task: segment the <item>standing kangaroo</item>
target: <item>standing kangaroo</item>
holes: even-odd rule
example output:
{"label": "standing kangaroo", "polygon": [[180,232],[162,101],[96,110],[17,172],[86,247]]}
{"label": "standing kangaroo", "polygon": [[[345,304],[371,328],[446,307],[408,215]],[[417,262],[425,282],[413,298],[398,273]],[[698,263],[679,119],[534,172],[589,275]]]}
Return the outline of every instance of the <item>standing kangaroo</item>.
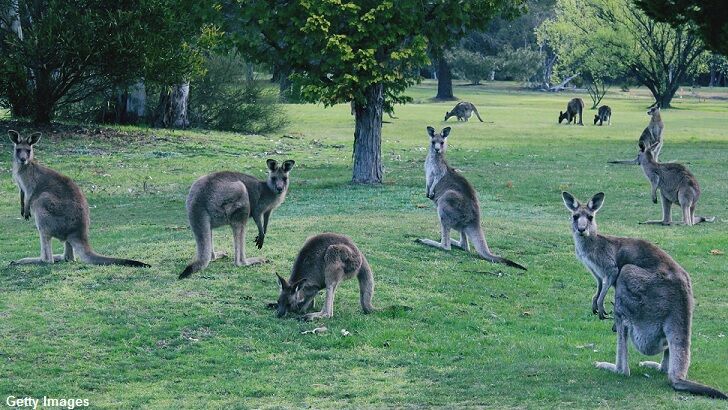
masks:
{"label": "standing kangaroo", "polygon": [[[657,161],[663,144],[663,138],[664,124],[662,120],[659,106],[654,106],[647,111],[647,113],[651,118],[649,124],[643,131],[638,141],[638,145],[642,144],[647,147],[656,147],[653,151],[655,160]],[[609,161],[609,163],[620,164],[639,164],[638,158],[631,160],[627,160]]]}
{"label": "standing kangaroo", "polygon": [[653,203],[657,203],[657,191],[659,187],[662,200],[663,216],[662,220],[646,221],[645,224],[659,224],[672,225],[671,208],[673,203],[679,204],[682,210],[684,223],[689,226],[702,222],[713,222],[715,217],[694,216],[696,205],[701,193],[700,187],[696,178],[684,165],[676,163],[658,163],[653,150],[657,147],[658,143],[649,148],[640,140],[639,145],[640,150],[637,159],[645,175],[651,184],[651,195]]}
{"label": "standing kangaroo", "polygon": [[[690,362],[691,327],[693,307],[693,300],[690,275],[664,251],[644,240],[603,235],[597,232],[596,214],[603,204],[604,193],[595,194],[586,205],[582,205],[569,192],[562,192],[565,207],[572,213],[572,231],[577,257],[597,279],[599,285],[601,301],[609,286],[615,285],[614,319],[617,336],[616,363],[596,362],[596,367],[629,376],[630,372],[627,359],[628,336],[639,352],[646,355],[663,354],[662,362],[640,362],[640,366],[652,368],[666,373],[674,390],[723,399],[728,399],[724,393],[707,386],[686,379]],[[603,305],[598,305],[600,318],[607,318],[603,313]]]}
{"label": "standing kangaroo", "polygon": [[563,120],[567,119],[567,124],[571,124],[572,120],[577,125],[576,118],[577,113],[579,118],[578,124],[583,126],[582,117],[584,106],[585,106],[583,100],[580,98],[574,98],[568,102],[566,112],[560,111],[558,123],[561,124]]}
{"label": "standing kangaroo", "polygon": [[224,254],[214,252],[212,237],[212,229],[225,225],[230,225],[233,231],[234,261],[235,266],[245,266],[267,262],[263,257],[245,258],[245,229],[248,218],[252,217],[258,228],[258,236],[254,239],[258,249],[262,248],[271,213],[284,201],[288,187],[288,175],[295,163],[293,160],[286,160],[281,167],[275,160],[267,159],[267,166],[269,170],[267,180],[262,181],[252,176],[240,173],[226,171],[209,174],[198,179],[191,187],[186,203],[189,221],[196,241],[197,254],[195,260],[189,264],[179,276],[180,280],[207,267],[210,261],[224,256]]}
{"label": "standing kangaroo", "polygon": [[604,121],[608,121],[608,125],[611,125],[611,117],[612,113],[610,107],[606,105],[602,105],[604,106],[599,107],[598,112],[594,117],[594,126],[599,122],[599,126],[602,126]]}
{"label": "standing kangaroo", "polygon": [[[417,239],[417,242],[445,250],[451,250],[451,242],[465,251],[469,251],[469,239],[473,244],[476,251],[482,258],[495,263],[500,263],[526,271],[526,268],[517,263],[505,258],[492,254],[488,246],[482,229],[480,225],[480,207],[476,192],[468,181],[446,163],[445,154],[450,127],[444,128],[441,133],[436,133],[434,127],[428,126],[427,131],[431,141],[425,163],[426,185],[426,195],[436,204],[441,226],[441,241],[437,242],[429,239]],[[452,240],[449,233],[452,228],[460,233],[460,241]]]}
{"label": "standing kangaroo", "polygon": [[475,105],[469,102],[462,101],[456,104],[452,111],[446,112],[444,120],[445,121],[454,116],[457,117],[457,121],[463,121],[467,122],[474,112],[479,121],[483,122]]}
{"label": "standing kangaroo", "polygon": [[[77,185],[68,177],[38,163],[34,157],[34,146],[40,140],[41,134],[36,132],[28,137],[22,137],[17,131],[9,130],[9,136],[14,145],[14,150],[12,170],[13,177],[20,189],[21,216],[27,220],[33,215],[40,237],[41,245],[41,258],[25,258],[12,262],[12,264],[37,264],[58,262],[62,260],[73,261],[76,253],[83,262],[100,265],[108,265],[112,264],[139,267],[149,267],[148,264],[134,260],[116,258],[100,255],[94,252],[89,243],[89,230],[90,220],[87,200]],[[64,242],[64,255],[53,255],[51,242],[54,237]]]}
{"label": "standing kangaroo", "polygon": [[277,317],[283,317],[289,312],[305,312],[312,305],[315,295],[322,289],[326,289],[326,300],[321,312],[305,314],[304,319],[309,320],[320,318],[329,318],[333,316],[333,303],[336,290],[341,282],[356,276],[359,282],[360,292],[360,303],[365,314],[375,311],[371,301],[373,294],[374,283],[372,271],[364,255],[348,237],[333,233],[324,233],[309,238],[300,251],[293,266],[289,281],[277,274],[281,289],[277,304]]}

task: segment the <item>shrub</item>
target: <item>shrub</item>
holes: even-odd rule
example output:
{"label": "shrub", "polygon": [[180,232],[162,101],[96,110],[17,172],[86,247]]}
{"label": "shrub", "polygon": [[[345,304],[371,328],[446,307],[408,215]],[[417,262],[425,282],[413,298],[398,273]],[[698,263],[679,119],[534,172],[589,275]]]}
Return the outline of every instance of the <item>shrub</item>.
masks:
{"label": "shrub", "polygon": [[204,74],[191,82],[189,108],[192,125],[198,127],[248,133],[266,133],[275,131],[284,126],[287,122],[283,108],[278,102],[277,90],[261,81],[251,81],[246,72],[246,64],[235,52],[227,55],[214,55],[207,58]]}

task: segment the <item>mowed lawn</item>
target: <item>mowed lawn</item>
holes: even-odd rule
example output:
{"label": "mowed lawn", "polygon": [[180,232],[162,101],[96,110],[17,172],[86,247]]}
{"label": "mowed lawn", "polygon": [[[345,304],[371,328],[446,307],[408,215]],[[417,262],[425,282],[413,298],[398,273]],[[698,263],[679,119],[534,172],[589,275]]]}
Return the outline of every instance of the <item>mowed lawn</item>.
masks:
{"label": "mowed lawn", "polygon": [[[725,99],[675,98],[675,109],[663,111],[665,144],[660,159],[687,163],[704,190],[696,214],[718,216],[717,223],[669,227],[637,225],[641,221],[661,218],[661,206],[650,202],[649,185],[638,166],[608,165],[607,160],[634,158],[637,139],[649,120],[645,112],[650,102],[644,91],[608,94],[604,102],[613,108],[612,126],[591,126],[594,111],[585,110],[585,127],[557,125],[557,115],[574,95],[519,91],[511,84],[455,87],[456,96],[476,104],[486,122],[443,123],[444,114],[455,103],[432,103],[433,82],[410,89],[415,103],[396,108],[398,118],[383,126],[383,153],[386,183],[380,187],[351,186],[350,179],[353,121],[347,104],[326,109],[315,105],[288,105],[291,122],[287,130],[263,137],[203,131],[172,131],[130,128],[88,129],[44,135],[35,154],[43,163],[73,178],[87,195],[91,208],[91,242],[97,252],[147,261],[153,268],[100,267],[71,262],[47,266],[7,267],[10,260],[39,255],[39,239],[33,223],[21,220],[17,189],[11,179],[11,147],[3,127],[0,166],[0,395],[22,397],[88,398],[93,408],[374,408],[391,407],[728,408],[727,404],[672,391],[664,375],[637,367],[645,358],[630,347],[631,378],[595,369],[593,361],[614,361],[615,341],[611,321],[600,321],[590,310],[595,281],[575,257],[568,219],[560,194],[567,189],[583,200],[600,191],[606,192],[606,202],[598,217],[600,232],[649,239],[670,253],[692,276],[695,299],[690,377],[728,392],[728,255],[728,162],[728,92],[710,90]],[[263,250],[253,247],[256,230],[251,222],[247,239],[247,256],[266,256],[271,263],[236,269],[230,259],[213,262],[208,269],[180,282],[176,277],[196,252],[183,203],[192,181],[208,172],[229,169],[264,177],[266,158],[296,160],[287,201],[273,214]],[[345,282],[338,291],[333,319],[306,323],[293,318],[279,319],[265,305],[278,297],[277,272],[286,277],[305,238],[327,230],[350,235],[368,257],[375,273],[374,315],[361,314],[357,281]],[[442,252],[413,242],[417,237],[440,238],[435,208],[425,196],[423,165],[427,146],[426,126],[451,127],[448,161],[473,183],[480,196],[486,238],[493,251],[528,266],[527,273],[486,262],[462,251]],[[215,232],[216,249],[232,253],[232,234],[225,227]],[[323,324],[329,329],[321,335],[300,334]]]}

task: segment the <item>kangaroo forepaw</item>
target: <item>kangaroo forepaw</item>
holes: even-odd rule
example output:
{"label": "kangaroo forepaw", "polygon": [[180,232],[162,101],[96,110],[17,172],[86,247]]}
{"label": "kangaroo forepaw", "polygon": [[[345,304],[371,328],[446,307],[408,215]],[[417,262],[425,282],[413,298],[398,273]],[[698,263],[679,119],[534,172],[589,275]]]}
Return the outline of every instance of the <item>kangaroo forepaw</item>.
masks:
{"label": "kangaroo forepaw", "polygon": [[264,235],[257,235],[255,239],[255,243],[258,249],[262,249],[264,241]]}

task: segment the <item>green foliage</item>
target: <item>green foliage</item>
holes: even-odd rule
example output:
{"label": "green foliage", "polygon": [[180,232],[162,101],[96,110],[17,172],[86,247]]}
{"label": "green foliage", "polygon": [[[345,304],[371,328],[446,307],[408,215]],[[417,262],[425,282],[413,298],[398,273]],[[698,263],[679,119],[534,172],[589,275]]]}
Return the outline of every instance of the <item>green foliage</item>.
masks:
{"label": "green foliage", "polygon": [[493,57],[486,57],[479,53],[472,52],[464,49],[457,49],[449,52],[445,55],[455,75],[468,80],[473,84],[480,84],[480,80],[489,79],[492,72],[498,68],[496,59]]}
{"label": "green foliage", "polygon": [[[214,26],[201,27],[215,12],[211,5],[189,0],[140,0],[120,2],[111,2],[100,0],[82,0],[71,2],[63,0],[0,0],[0,12],[10,11],[20,28],[19,33],[11,30],[12,25],[0,24],[0,66],[4,72],[0,79],[0,91],[16,113],[27,113],[37,121],[46,122],[50,120],[57,105],[78,102],[97,92],[144,78],[148,81],[170,82],[179,80],[191,74],[201,61],[192,44],[198,39],[209,42],[220,36]],[[11,90],[20,95],[17,99]]]}
{"label": "green foliage", "polygon": [[528,81],[536,75],[541,67],[542,63],[542,55],[537,51],[525,47],[514,49],[508,46],[498,54],[497,58],[499,62],[499,70],[496,75],[496,78],[506,80]]}
{"label": "green foliage", "polygon": [[498,79],[522,81],[527,81],[537,74],[542,65],[542,58],[539,52],[525,48],[514,49],[507,45],[497,56],[490,56],[464,49],[457,49],[447,53],[446,57],[456,76],[469,80],[473,84],[479,84],[482,79],[490,79],[492,74]]}
{"label": "green foliage", "polygon": [[630,0],[558,0],[556,4],[556,17],[544,22],[537,30],[538,40],[556,50],[559,60],[557,70],[563,75],[579,73],[587,83],[606,84],[625,74],[632,76],[641,84],[649,88],[658,103],[667,107],[680,84],[692,75],[697,67],[696,60],[704,50],[700,42],[687,28],[674,29],[667,24],[655,22],[638,9]]}
{"label": "green foliage", "polygon": [[245,73],[245,62],[235,52],[225,55],[213,55],[207,58],[204,67],[204,74],[191,81],[191,91],[189,104],[192,125],[210,129],[231,131],[254,134],[270,133],[279,129],[286,124],[286,113],[277,101],[277,96],[274,90],[253,81],[249,83]]}
{"label": "green foliage", "polygon": [[384,86],[386,100],[391,104],[407,102],[408,98],[402,94],[407,87],[418,81],[418,68],[429,63],[427,49],[438,48],[457,42],[469,29],[483,27],[497,12],[514,13],[519,9],[521,2],[508,2],[501,0],[482,0],[472,1],[444,0],[422,2],[414,0],[373,2],[366,0],[343,1],[323,0],[277,3],[273,8],[267,0],[239,0],[233,21],[240,31],[238,45],[243,52],[262,62],[271,62],[290,67],[293,71],[292,79],[300,84],[303,98],[312,102],[321,102],[326,106],[355,100],[360,104],[366,104],[365,90],[377,84]]}
{"label": "green foliage", "polygon": [[707,47],[720,54],[728,57],[728,10],[725,0],[633,0],[638,6],[650,16],[660,21],[667,22],[677,28],[686,24],[692,25],[696,28]]}

